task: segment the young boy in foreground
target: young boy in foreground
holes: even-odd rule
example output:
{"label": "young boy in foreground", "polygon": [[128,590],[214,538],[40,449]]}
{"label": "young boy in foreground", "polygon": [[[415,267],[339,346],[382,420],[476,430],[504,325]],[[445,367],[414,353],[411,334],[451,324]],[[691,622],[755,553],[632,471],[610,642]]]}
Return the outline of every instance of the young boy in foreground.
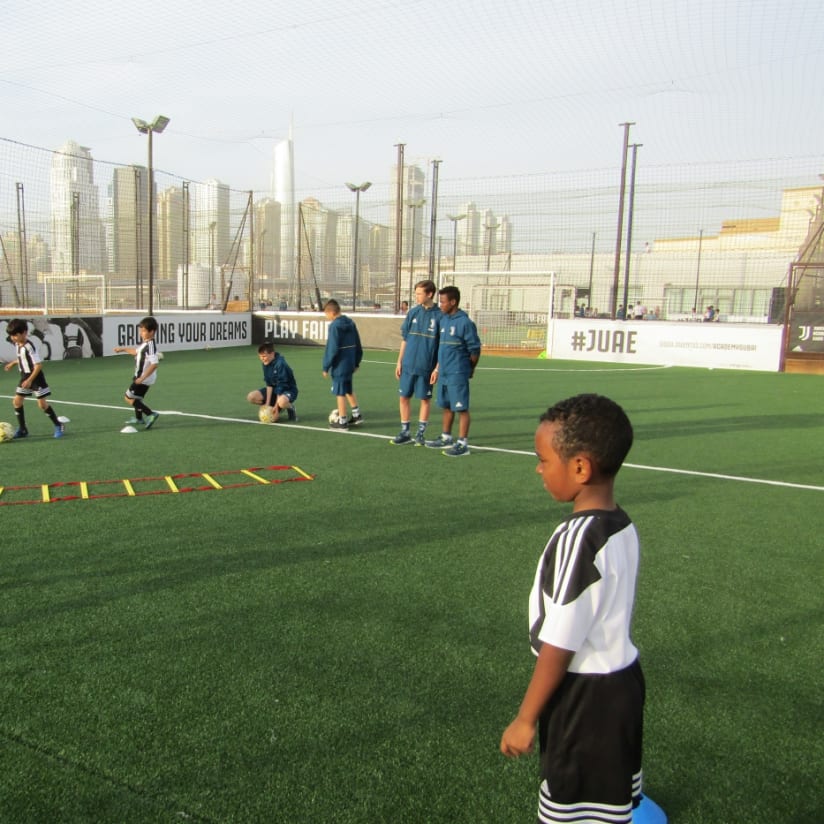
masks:
{"label": "young boy in foreground", "polygon": [[614,502],[614,480],[634,440],[632,427],[622,408],[604,396],[587,394],[560,401],[543,414],[535,434],[537,469],[546,490],[555,500],[573,503],[573,512],[555,529],[539,562],[529,602],[530,640],[537,662],[517,716],[503,733],[499,749],[510,758],[531,752],[537,723],[539,732],[541,781],[538,822],[601,821],[629,824],[641,799],[642,732],[645,685],[637,650],[629,638],[639,558],[638,534],[628,515]]}

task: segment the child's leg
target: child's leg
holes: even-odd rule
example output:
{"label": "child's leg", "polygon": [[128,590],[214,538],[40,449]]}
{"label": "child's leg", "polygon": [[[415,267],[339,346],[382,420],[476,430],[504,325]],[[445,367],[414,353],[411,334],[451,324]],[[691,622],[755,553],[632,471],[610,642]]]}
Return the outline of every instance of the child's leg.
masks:
{"label": "child's leg", "polygon": [[55,426],[60,426],[57,416],[50,404],[45,398],[41,398],[37,401],[40,408],[50,419]]}
{"label": "child's leg", "polygon": [[143,398],[135,397],[133,403],[133,405],[136,411],[136,416],[139,420],[144,415],[153,415],[152,411],[145,402],[145,395]]}
{"label": "child's leg", "polygon": [[13,407],[17,424],[17,431],[21,433],[26,433],[27,429],[25,420],[24,401],[23,396],[15,395],[13,402]]}
{"label": "child's leg", "polygon": [[451,433],[454,419],[454,412],[450,409],[446,408],[443,412],[443,416],[442,433],[451,437]]}
{"label": "child's leg", "polygon": [[465,442],[467,440],[470,427],[471,418],[469,410],[459,412],[459,439]]}

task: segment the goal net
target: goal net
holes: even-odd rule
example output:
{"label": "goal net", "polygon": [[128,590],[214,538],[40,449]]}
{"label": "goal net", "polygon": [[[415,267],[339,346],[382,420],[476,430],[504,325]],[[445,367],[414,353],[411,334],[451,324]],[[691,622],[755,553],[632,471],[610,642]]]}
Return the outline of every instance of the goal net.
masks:
{"label": "goal net", "polygon": [[575,287],[558,285],[554,273],[547,273],[539,277],[534,276],[529,280],[511,278],[512,283],[499,283],[477,282],[470,285],[468,300],[462,298],[462,303],[476,323],[484,347],[491,349],[516,350],[540,352],[547,349],[549,322],[554,317],[571,317],[574,311],[576,295]]}
{"label": "goal net", "polygon": [[45,276],[44,281],[44,307],[46,315],[75,314],[103,314],[106,309],[106,284],[104,275],[82,275],[78,276]]}

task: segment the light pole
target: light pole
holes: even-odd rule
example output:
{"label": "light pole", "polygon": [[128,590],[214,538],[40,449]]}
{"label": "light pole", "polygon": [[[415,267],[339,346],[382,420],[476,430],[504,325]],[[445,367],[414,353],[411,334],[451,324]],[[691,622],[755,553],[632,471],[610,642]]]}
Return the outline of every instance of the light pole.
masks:
{"label": "light pole", "polygon": [[499,223],[493,219],[494,223],[486,223],[485,227],[487,234],[487,252],[486,271],[490,272],[492,241],[492,233],[500,227],[500,223]]}
{"label": "light pole", "polygon": [[693,308],[696,312],[700,312],[698,304],[698,296],[700,272],[702,245],[704,229],[699,230],[698,250],[696,272]]}
{"label": "light pole", "polygon": [[[209,302],[211,303],[214,292],[214,276],[215,254],[215,231],[217,223],[213,220],[209,225],[209,283]],[[223,295],[222,294],[220,306],[222,306]],[[214,308],[218,307],[210,307]]]}
{"label": "light pole", "polygon": [[413,201],[409,201],[407,204],[411,211],[410,240],[410,260],[409,283],[409,299],[411,303],[413,295],[413,277],[415,232],[416,224],[416,210],[422,207],[425,202],[425,198]]}
{"label": "light pole", "polygon": [[371,185],[371,181],[367,181],[358,185],[347,182],[346,185],[356,196],[356,203],[353,233],[353,275],[352,298],[352,311],[356,312],[357,285],[358,279],[358,241],[359,219],[359,202],[361,193],[369,189]]}
{"label": "light pole", "polygon": [[[453,226],[453,276],[456,270],[457,254],[457,226],[458,222],[466,218],[468,216],[464,213],[457,215],[447,215],[448,219],[452,222]],[[454,276],[453,281],[454,283]]]}
{"label": "light pole", "polygon": [[162,133],[170,121],[168,117],[159,114],[150,124],[139,118],[133,117],[132,121],[140,133],[148,135],[148,194],[147,198],[148,204],[148,287],[149,291],[148,304],[149,315],[153,314],[154,263],[153,252],[154,196],[153,161],[153,133]]}
{"label": "light pole", "polygon": [[[623,298],[624,302],[625,320],[630,320],[628,310],[629,283],[634,213],[635,184],[636,176],[637,150],[643,144],[632,144],[632,156],[630,186],[628,216],[627,225],[626,248],[624,286]],[[638,280],[637,275],[636,271],[636,280]]]}

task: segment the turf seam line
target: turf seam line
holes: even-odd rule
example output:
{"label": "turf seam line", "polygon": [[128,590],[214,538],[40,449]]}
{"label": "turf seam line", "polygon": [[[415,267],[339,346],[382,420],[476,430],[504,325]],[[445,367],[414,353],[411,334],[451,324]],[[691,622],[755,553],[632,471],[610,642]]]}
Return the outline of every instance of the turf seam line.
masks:
{"label": "turf seam line", "polygon": [[0,728],[0,737],[11,743],[23,747],[31,752],[49,759],[57,763],[67,765],[90,776],[101,780],[113,787],[127,791],[141,800],[153,802],[178,816],[205,824],[217,824],[218,820],[186,810],[180,810],[180,804],[175,801],[169,801],[160,795],[145,791],[130,783],[116,778],[100,770],[60,754],[39,743],[29,740],[22,736]]}

